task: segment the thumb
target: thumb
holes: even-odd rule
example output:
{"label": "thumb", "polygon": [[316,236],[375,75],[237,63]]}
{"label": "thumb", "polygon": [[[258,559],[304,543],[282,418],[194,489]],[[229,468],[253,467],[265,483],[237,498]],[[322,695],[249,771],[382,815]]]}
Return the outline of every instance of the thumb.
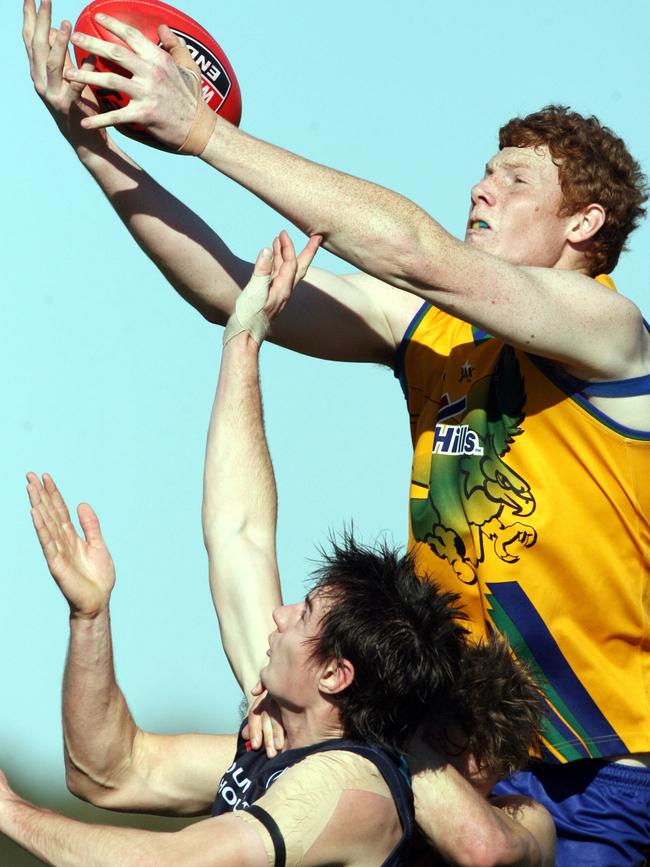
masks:
{"label": "thumb", "polygon": [[272,259],[273,255],[271,249],[264,247],[259,253],[256,260],[253,272],[255,276],[270,276],[272,269]]}
{"label": "thumb", "polygon": [[101,533],[99,520],[96,514],[90,505],[86,503],[78,505],[77,512],[80,524],[87,542],[91,544],[103,541]]}

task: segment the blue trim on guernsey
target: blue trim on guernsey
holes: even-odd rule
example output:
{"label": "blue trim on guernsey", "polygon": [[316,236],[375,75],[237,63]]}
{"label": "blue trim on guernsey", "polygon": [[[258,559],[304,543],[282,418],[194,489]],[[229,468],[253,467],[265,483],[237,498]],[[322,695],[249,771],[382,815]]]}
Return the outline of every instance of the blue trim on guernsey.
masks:
{"label": "blue trim on guernsey", "polygon": [[472,334],[475,346],[488,340],[493,339],[489,333],[475,325],[472,325]]}
{"label": "blue trim on guernsey", "polygon": [[621,380],[602,381],[592,382],[577,380],[574,381],[582,386],[576,390],[580,393],[589,396],[617,398],[618,397],[627,397],[647,395],[650,394],[650,373],[642,376]]}
{"label": "blue trim on guernsey", "polygon": [[571,399],[591,415],[606,426],[625,437],[638,440],[650,440],[650,430],[642,430],[629,427],[619,423],[599,408],[595,407],[585,396],[575,389],[575,383],[583,382],[572,377],[548,359],[529,354],[531,360],[547,378]]}
{"label": "blue trim on guernsey", "polygon": [[[517,628],[543,674],[587,733],[589,738],[598,746],[602,745],[609,755],[627,753],[628,749],[594,701],[567,661],[560,648],[536,609],[520,585],[514,582],[488,583],[487,588],[497,600]],[[568,742],[577,748],[581,747],[579,741],[573,738]]]}
{"label": "blue trim on guernsey", "polygon": [[[575,393],[589,396],[614,398],[621,397],[643,396],[650,394],[650,374],[624,379],[604,381],[590,381],[577,378],[562,370],[561,375],[573,389]],[[650,334],[650,324],[644,319],[644,327]]]}
{"label": "blue trim on guernsey", "polygon": [[404,365],[404,358],[410,340],[421,321],[432,306],[429,302],[425,300],[414,316],[406,329],[395,354],[394,365],[394,375],[400,383],[405,399],[408,399],[408,389]]}

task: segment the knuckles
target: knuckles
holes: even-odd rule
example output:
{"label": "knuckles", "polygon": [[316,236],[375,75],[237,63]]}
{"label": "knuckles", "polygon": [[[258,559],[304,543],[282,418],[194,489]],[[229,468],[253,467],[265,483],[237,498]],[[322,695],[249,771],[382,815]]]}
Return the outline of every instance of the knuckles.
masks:
{"label": "knuckles", "polygon": [[136,41],[141,35],[139,31],[131,25],[127,25],[125,32],[125,41]]}
{"label": "knuckles", "polygon": [[125,57],[125,49],[118,45],[111,45],[109,52],[111,59],[119,62],[121,60]]}

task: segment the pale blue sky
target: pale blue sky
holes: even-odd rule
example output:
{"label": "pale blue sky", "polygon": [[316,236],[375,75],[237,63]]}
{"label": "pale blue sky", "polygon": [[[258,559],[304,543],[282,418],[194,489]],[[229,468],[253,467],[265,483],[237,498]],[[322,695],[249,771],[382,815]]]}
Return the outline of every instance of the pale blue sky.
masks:
{"label": "pale blue sky", "polygon": [[[208,591],[200,525],[201,471],[205,433],[219,359],[220,333],[179,300],[129,237],[60,136],[32,89],[20,37],[20,4],[15,0],[5,22],[3,176],[5,211],[1,241],[5,279],[0,309],[3,417],[0,462],[0,525],[2,529],[0,767],[34,796],[42,786],[45,800],[64,790],[59,713],[59,686],[67,639],[67,608],[47,573],[29,521],[22,477],[27,469],[52,472],[72,506],[84,498],[96,507],[119,571],[112,616],[119,677],[138,723],[153,730],[231,730],[237,725],[238,696],[220,648]],[[599,116],[624,137],[647,171],[650,167],[650,129],[642,58],[646,55],[650,7],[644,0],[573,2],[443,4],[421,0],[306,3],[293,0],[220,4],[186,0],[182,9],[202,23],[224,47],[237,73],[243,94],[243,129],[314,159],[369,178],[414,198],[455,234],[463,230],[470,187],[495,149],[497,128],[510,116],[556,101]],[[262,355],[267,422],[280,493],[279,555],[287,599],[298,596],[316,544],[352,517],[365,540],[385,530],[397,544],[405,541],[409,440],[403,398],[390,371],[322,363],[267,347]],[[264,205],[198,161],[149,150],[117,136],[130,154],[219,231],[238,254],[251,258],[285,223]],[[648,226],[638,230],[616,274],[620,289],[646,308],[644,263]],[[82,5],[55,0],[55,16],[76,19]],[[317,263],[341,272],[346,265],[321,252]]]}

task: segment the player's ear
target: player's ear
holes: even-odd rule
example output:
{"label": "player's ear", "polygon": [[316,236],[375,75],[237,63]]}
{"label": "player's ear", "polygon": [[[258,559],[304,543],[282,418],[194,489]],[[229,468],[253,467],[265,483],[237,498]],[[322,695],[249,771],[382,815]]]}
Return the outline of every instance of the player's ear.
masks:
{"label": "player's ear", "polygon": [[353,682],[355,673],[353,664],[348,659],[338,659],[334,658],[323,666],[319,681],[319,689],[323,694],[332,695],[342,692]]}
{"label": "player's ear", "polygon": [[603,207],[597,203],[592,203],[572,216],[570,220],[568,240],[574,244],[579,244],[587,241],[595,235],[604,224],[606,217],[606,213]]}

